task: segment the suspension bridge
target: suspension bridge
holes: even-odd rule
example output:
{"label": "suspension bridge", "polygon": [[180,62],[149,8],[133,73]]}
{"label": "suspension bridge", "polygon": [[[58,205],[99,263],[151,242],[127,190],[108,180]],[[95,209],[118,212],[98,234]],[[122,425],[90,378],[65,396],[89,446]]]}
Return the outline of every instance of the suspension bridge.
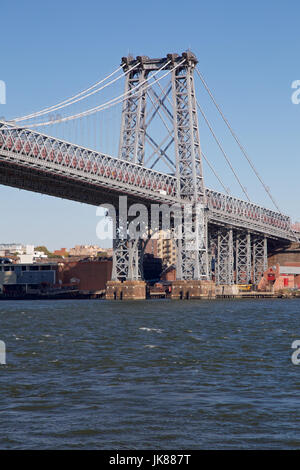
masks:
{"label": "suspension bridge", "polygon": [[[129,203],[179,205],[191,203],[200,205],[193,231],[183,220],[183,238],[176,241],[177,259],[176,279],[186,281],[209,281],[213,276],[217,285],[231,285],[235,283],[258,283],[267,266],[268,250],[299,240],[299,234],[292,230],[291,218],[281,212],[276,202],[222,111],[197,66],[197,59],[193,53],[187,51],[181,55],[171,54],[157,60],[142,56],[122,58],[121,66],[109,75],[88,88],[57,104],[27,115],[0,122],[0,184],[98,206],[105,203],[118,205],[119,196],[127,196]],[[215,132],[196,96],[195,77],[200,81],[254,175],[275,208],[268,209],[252,201],[237,171]],[[138,281],[142,279],[143,240],[132,240],[119,237],[118,222],[114,247],[112,281]],[[207,126],[221,154],[243,197],[234,197],[200,146],[198,110],[203,121]],[[210,169],[223,191],[207,188],[204,180],[203,163]],[[105,93],[106,100],[83,110],[78,108],[101,93]],[[113,131],[111,121],[98,118],[109,110],[115,113],[118,130]],[[102,148],[109,132],[115,149],[113,156]],[[106,93],[123,79],[122,92],[113,98]],[[197,239],[197,245],[192,250],[186,242],[192,236]],[[100,140],[98,136],[105,123],[107,127]],[[83,131],[83,122],[89,122],[88,130]],[[65,114],[69,107],[77,112]],[[115,138],[118,131],[121,138]]]}

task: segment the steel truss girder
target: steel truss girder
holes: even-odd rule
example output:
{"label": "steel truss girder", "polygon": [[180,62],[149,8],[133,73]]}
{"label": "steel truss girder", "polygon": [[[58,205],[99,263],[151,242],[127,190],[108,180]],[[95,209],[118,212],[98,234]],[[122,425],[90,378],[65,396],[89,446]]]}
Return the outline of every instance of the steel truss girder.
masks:
{"label": "steel truss girder", "polygon": [[271,237],[275,237],[291,240],[295,239],[291,231],[291,222],[290,217],[282,214],[246,201],[212,190],[206,189],[208,212],[209,221],[223,225],[229,225],[239,227],[246,230],[247,229],[254,232],[260,232],[266,234]]}
{"label": "steel truss girder", "polygon": [[19,164],[51,172],[53,175],[60,174],[96,185],[105,186],[116,192],[121,192],[140,197],[146,196],[146,198],[172,204],[177,197],[176,192],[176,177],[129,162],[57,139],[26,129],[12,129],[5,127],[0,125],[0,158],[11,163]]}
{"label": "steel truss girder", "polygon": [[[81,183],[85,182],[92,185],[106,187],[117,193],[123,192],[141,199],[145,198],[171,204],[180,200],[180,195],[177,190],[177,177],[173,176],[104,154],[26,129],[11,129],[0,122],[0,159],[11,164],[43,170],[50,172],[53,176],[58,175],[65,176]],[[232,225],[252,232],[265,234],[270,237],[286,240],[294,241],[295,237],[291,230],[291,218],[282,214],[210,189],[206,189],[206,194],[208,209],[208,221],[220,225]]]}

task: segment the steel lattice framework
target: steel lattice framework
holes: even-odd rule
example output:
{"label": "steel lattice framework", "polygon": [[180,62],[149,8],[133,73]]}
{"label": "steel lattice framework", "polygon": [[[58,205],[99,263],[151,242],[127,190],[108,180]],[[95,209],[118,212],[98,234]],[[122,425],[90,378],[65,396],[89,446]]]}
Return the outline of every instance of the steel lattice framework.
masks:
{"label": "steel lattice framework", "polygon": [[233,263],[234,259],[233,246],[233,230],[231,229],[228,230],[220,229],[217,234],[217,251],[216,274],[216,282],[218,285],[221,284],[232,285],[234,282],[234,267]]}
{"label": "steel lattice framework", "polygon": [[[160,150],[155,164],[162,158],[167,158],[166,151],[173,142],[175,150],[175,163],[177,187],[177,194],[180,200],[199,204],[192,216],[193,223],[183,222],[183,239],[177,241],[178,268],[177,275],[179,279],[208,279],[207,224],[207,220],[205,212],[206,198],[203,176],[199,133],[193,73],[197,61],[193,53],[184,53],[181,57],[176,54],[169,54],[165,59],[150,59],[146,57],[129,58],[123,58],[123,68],[125,72],[132,70],[126,77],[125,90],[126,97],[123,106],[119,157],[143,165],[145,156],[145,138],[147,137],[155,151]],[[155,107],[155,113],[164,112],[171,118],[172,126],[167,135],[170,140],[166,147],[162,150],[151,135],[148,129],[152,118],[146,123],[146,106],[148,93],[145,86],[148,74],[163,69],[172,70],[171,81],[165,87],[160,97],[154,91]],[[165,101],[172,89],[172,108],[171,112],[165,105]],[[133,96],[130,91],[139,85],[139,92]],[[120,265],[123,265],[123,254],[120,258]],[[174,161],[170,163],[174,165]]]}
{"label": "steel lattice framework", "polygon": [[[176,203],[183,207],[191,203],[195,206],[190,215],[183,223],[183,239],[177,241],[177,278],[182,279],[207,279],[214,273],[218,284],[246,283],[251,279],[256,285],[266,267],[267,257],[267,238],[283,242],[296,240],[289,217],[246,201],[206,188],[204,184],[193,73],[197,60],[192,53],[185,53],[180,56],[172,53],[161,59],[151,59],[141,56],[134,59],[130,57],[122,59],[123,70],[126,74],[120,138],[119,154],[117,158],[27,129],[15,127],[0,121],[0,183],[17,187],[97,205],[108,202],[116,202],[119,195],[127,195],[131,202],[141,202],[149,207],[152,202],[171,206]],[[119,237],[120,227],[117,227],[117,237],[114,244],[113,280],[138,279],[142,277],[142,242]],[[159,92],[148,86],[151,74],[161,70],[170,70],[170,80]],[[157,143],[151,132],[150,124],[159,114],[168,133],[161,143]],[[161,159],[170,167],[171,174],[153,169]],[[146,142],[152,147],[152,155],[146,155],[145,146]],[[147,102],[151,104],[153,111],[147,115]],[[167,153],[174,148],[173,158]],[[131,92],[138,87],[138,92]]]}
{"label": "steel lattice framework", "polygon": [[[207,220],[205,211],[206,201],[206,194],[204,185],[201,154],[194,84],[193,71],[197,61],[194,55],[186,52],[184,66],[174,69],[172,76],[172,83],[174,107],[174,125],[177,183],[181,198],[198,204],[197,211],[193,214],[194,224],[184,223],[183,240],[178,240],[178,278],[183,280],[196,279],[209,279],[207,236]],[[196,246],[190,247],[190,241]]]}
{"label": "steel lattice framework", "polygon": [[[126,77],[125,88],[125,93],[127,97],[124,101],[123,105],[121,129],[119,152],[119,158],[133,162],[142,165],[144,164],[145,144],[145,122],[146,100],[146,93],[145,89],[146,85],[146,80],[148,73],[142,66],[138,68],[134,68]],[[131,68],[134,61],[131,57],[123,58],[123,67],[125,73]],[[134,94],[131,91],[137,87],[139,87],[138,92]],[[144,58],[141,57],[137,59],[142,63]]]}
{"label": "steel lattice framework", "polygon": [[263,274],[267,268],[267,237],[259,237],[255,236],[253,243],[253,282],[256,286],[258,284]]}
{"label": "steel lattice framework", "polygon": [[247,284],[251,283],[257,286],[267,268],[267,238],[266,236],[238,228],[226,227],[219,227],[216,225],[209,226],[209,252],[211,264],[211,277],[214,277],[217,285]]}
{"label": "steel lattice framework", "polygon": [[238,232],[236,236],[236,244],[235,248],[236,252],[236,284],[248,284],[251,280],[251,236],[249,232]]}

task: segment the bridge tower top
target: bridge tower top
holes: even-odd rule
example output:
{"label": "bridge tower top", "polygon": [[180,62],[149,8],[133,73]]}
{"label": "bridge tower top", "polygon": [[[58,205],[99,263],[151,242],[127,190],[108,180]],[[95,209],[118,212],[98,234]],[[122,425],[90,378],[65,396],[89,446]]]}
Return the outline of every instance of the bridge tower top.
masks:
{"label": "bridge tower top", "polygon": [[171,70],[175,65],[180,63],[184,60],[190,67],[195,67],[198,62],[197,58],[192,52],[188,51],[189,52],[184,52],[180,55],[176,53],[171,53],[167,54],[165,58],[150,58],[147,56],[138,56],[135,58],[130,55],[126,57],[122,57],[121,65],[122,65],[125,72],[129,70],[132,66],[138,65],[137,70],[141,69],[145,70],[149,72],[160,70],[163,66],[165,70]]}

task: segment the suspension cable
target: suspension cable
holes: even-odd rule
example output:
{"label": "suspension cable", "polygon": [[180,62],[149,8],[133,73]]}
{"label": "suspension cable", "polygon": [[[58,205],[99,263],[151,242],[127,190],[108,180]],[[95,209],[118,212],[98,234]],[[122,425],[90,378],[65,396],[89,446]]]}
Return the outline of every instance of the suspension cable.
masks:
{"label": "suspension cable", "polygon": [[197,105],[209,129],[216,142],[222,153],[227,163],[235,177],[238,183],[249,202],[251,202],[251,201],[248,194],[246,190],[242,184],[238,176],[231,163],[229,158],[225,152],[214,131],[204,112],[201,107],[197,100]]}
{"label": "suspension cable", "polygon": [[[25,126],[21,126],[9,127],[10,130],[15,129],[25,129],[38,127],[42,127],[56,123],[60,123],[87,116],[96,112],[108,109],[113,106],[123,101],[126,95],[130,94],[129,98],[136,96],[138,92],[136,90],[149,81],[146,79],[135,87],[105,103],[89,109],[83,112],[67,117],[40,123],[32,124]],[[175,66],[153,82],[148,84],[145,88],[145,91],[163,78],[185,62],[185,58],[184,60],[177,64]],[[172,61],[169,61],[165,64],[150,77],[151,79],[157,74],[165,68]],[[13,122],[7,122],[8,126],[13,126]]]}
{"label": "suspension cable", "polygon": [[[48,125],[52,123],[58,123],[67,121],[87,116],[96,112],[107,109],[123,101],[124,97],[129,94],[129,98],[135,97],[138,93],[137,89],[141,87],[148,80],[144,80],[144,81],[140,83],[135,87],[110,100],[107,102],[97,106],[93,108],[89,108],[89,109],[80,113],[55,120],[44,123],[34,124],[30,127],[38,127]],[[168,65],[170,61],[167,63],[151,76],[152,78],[159,72]],[[151,83],[153,84],[146,86],[145,90],[154,84],[155,82]],[[159,80],[163,78],[166,74],[159,78]]]}
{"label": "suspension cable", "polygon": [[230,132],[238,145],[244,156],[247,160],[250,166],[262,185],[277,210],[281,213],[281,211],[278,205],[272,195],[269,189],[262,179],[251,160],[243,146],[224,115],[220,107],[217,103],[212,93],[203,77],[197,67],[195,69],[205,88],[213,102]]}
{"label": "suspension cable", "polygon": [[[242,153],[247,160],[249,164],[256,176],[259,180],[270,199],[280,214],[284,215],[280,209],[277,203],[271,193],[270,190],[263,180],[259,174],[250,158],[245,149],[226,118],[223,113],[220,107],[216,101],[212,93],[203,77],[196,66],[195,70],[214,104],[222,118],[233,137],[240,149]],[[291,227],[288,229],[298,243],[299,242],[298,238],[293,231]]]}
{"label": "suspension cable", "polygon": [[217,173],[214,168],[211,164],[209,160],[201,150],[201,154],[204,159],[213,173],[214,175],[217,179],[225,191],[228,196],[230,193],[228,189],[223,182],[220,177]]}
{"label": "suspension cable", "polygon": [[107,80],[113,75],[121,69],[122,69],[122,66],[118,68],[118,69],[108,76],[95,84],[89,88],[58,104],[29,115],[13,119],[13,121],[18,122],[42,116],[50,111],[53,112],[65,107],[69,106],[89,97],[90,96],[100,91],[109,86],[129,73],[140,64],[136,64],[128,70],[125,74],[123,73],[114,79],[107,83],[101,87],[87,94],[86,93],[102,83]]}

